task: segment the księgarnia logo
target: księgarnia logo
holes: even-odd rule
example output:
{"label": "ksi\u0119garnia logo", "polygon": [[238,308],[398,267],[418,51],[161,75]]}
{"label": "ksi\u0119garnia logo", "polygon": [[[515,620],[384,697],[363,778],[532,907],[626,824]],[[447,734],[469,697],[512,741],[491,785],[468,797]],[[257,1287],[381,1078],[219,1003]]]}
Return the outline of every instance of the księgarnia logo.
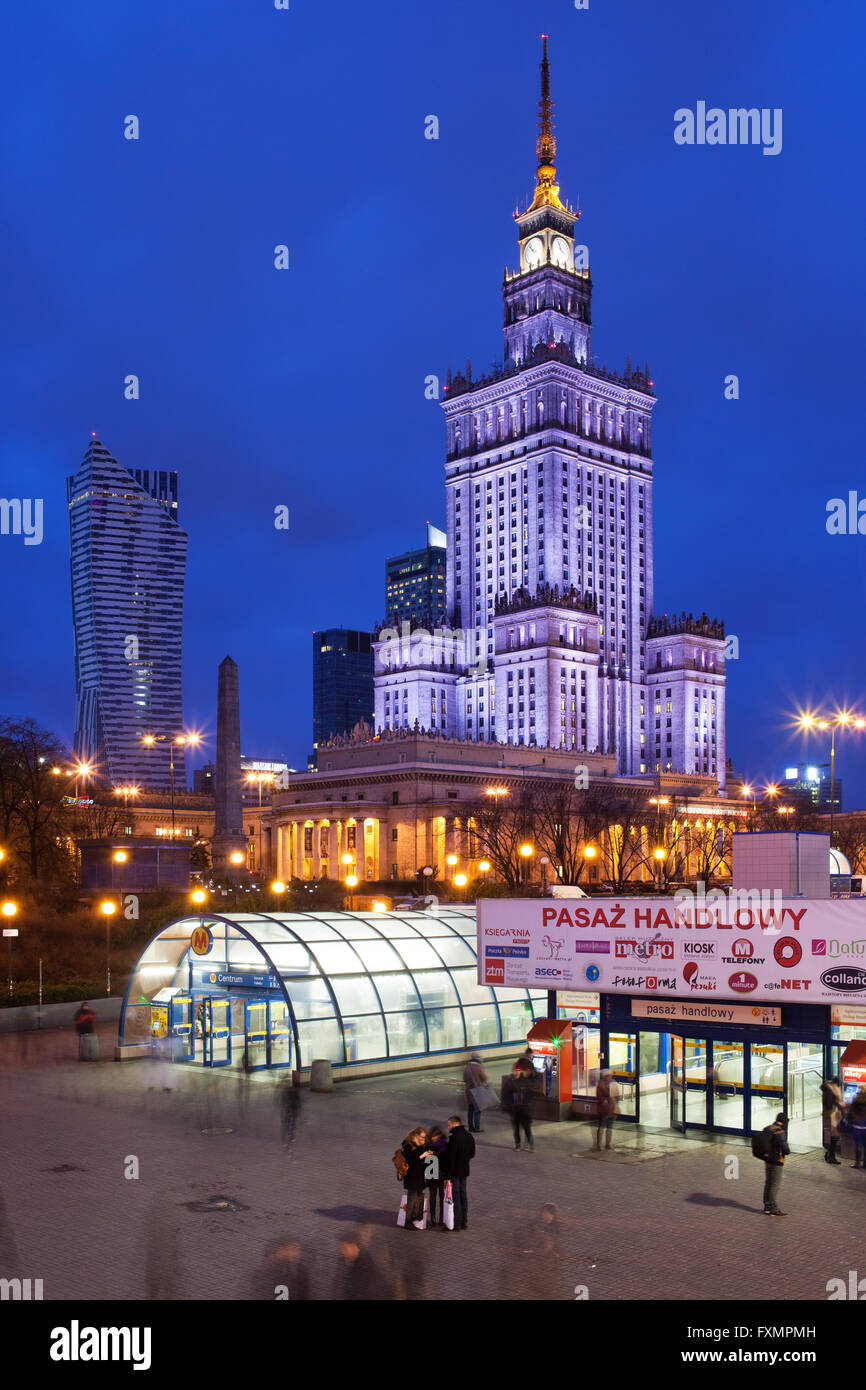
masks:
{"label": "ksi\u0119garnia logo", "polygon": [[866,969],[854,966],[843,966],[824,971],[821,976],[821,981],[826,987],[843,992],[857,992],[866,990]]}

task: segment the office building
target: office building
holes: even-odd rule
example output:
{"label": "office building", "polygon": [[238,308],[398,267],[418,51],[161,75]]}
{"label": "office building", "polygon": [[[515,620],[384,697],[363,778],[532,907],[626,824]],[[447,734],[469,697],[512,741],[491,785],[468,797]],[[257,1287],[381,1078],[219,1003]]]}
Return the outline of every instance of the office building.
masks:
{"label": "office building", "polygon": [[403,621],[432,630],[444,621],[446,610],[446,534],[427,522],[427,542],[425,547],[386,560],[386,621],[389,626],[399,626]]}
{"label": "office building", "polygon": [[372,725],[373,703],[373,658],[371,633],[353,630],[329,629],[313,633],[313,734],[314,752],[329,738],[350,732],[361,719]]}

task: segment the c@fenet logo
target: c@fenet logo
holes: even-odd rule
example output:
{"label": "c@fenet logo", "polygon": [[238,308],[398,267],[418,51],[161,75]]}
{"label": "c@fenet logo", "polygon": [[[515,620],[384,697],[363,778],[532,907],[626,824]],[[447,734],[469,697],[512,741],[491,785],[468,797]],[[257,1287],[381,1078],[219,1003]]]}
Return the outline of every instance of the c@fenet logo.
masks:
{"label": "c@fenet logo", "polygon": [[778,964],[786,968],[792,968],[798,964],[802,957],[802,948],[800,944],[794,937],[784,936],[778,939],[774,945],[773,952],[774,958]]}
{"label": "c@fenet logo", "polygon": [[730,989],[736,993],[743,994],[751,993],[758,985],[758,980],[752,973],[744,971],[736,972],[729,977],[728,984]]}
{"label": "c@fenet logo", "polygon": [[838,967],[823,972],[820,978],[822,983],[828,988],[842,992],[857,992],[866,990],[866,969],[859,967]]}

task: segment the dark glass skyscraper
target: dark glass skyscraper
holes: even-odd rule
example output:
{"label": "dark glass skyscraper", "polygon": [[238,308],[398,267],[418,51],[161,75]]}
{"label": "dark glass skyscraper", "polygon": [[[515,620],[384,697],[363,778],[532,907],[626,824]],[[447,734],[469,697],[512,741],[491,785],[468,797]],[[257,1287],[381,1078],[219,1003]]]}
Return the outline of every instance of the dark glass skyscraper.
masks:
{"label": "dark glass skyscraper", "polygon": [[[114,785],[132,784],[159,789],[169,788],[169,740],[182,731],[182,635],[185,571],[188,536],[177,524],[177,472],[157,470],[128,470],[120,465],[94,435],[78,472],[66,481],[69,511],[76,687],[75,754],[83,760],[95,763],[99,778]],[[175,749],[175,779],[185,786],[183,754]],[[160,740],[147,746],[141,741],[146,733]]]}
{"label": "dark glass skyscraper", "polygon": [[425,547],[386,560],[386,626],[398,627],[403,620],[418,624],[430,630],[444,622],[446,607],[446,550],[447,538],[444,532],[427,522],[427,543]]}
{"label": "dark glass skyscraper", "polygon": [[315,750],[331,736],[349,732],[361,718],[372,725],[373,715],[373,658],[370,633],[340,629],[329,629],[313,633],[313,739]]}

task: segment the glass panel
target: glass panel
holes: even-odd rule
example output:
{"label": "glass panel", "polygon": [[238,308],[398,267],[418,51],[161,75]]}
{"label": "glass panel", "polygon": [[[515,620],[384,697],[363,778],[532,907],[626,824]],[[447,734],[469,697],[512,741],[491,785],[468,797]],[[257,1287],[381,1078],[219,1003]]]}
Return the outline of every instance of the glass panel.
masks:
{"label": "glass panel", "polygon": [[346,1060],[350,1062],[384,1058],[387,1054],[384,1021],[380,1013],[358,1017],[344,1017],[343,1021],[346,1047]]}
{"label": "glass panel", "polygon": [[349,940],[372,939],[379,939],[379,933],[367,922],[357,919],[348,917],[333,925],[342,937]]}
{"label": "glass panel", "polygon": [[720,1127],[743,1130],[745,1126],[745,1112],[744,1108],[745,1092],[744,1081],[745,1045],[740,1041],[715,1041],[713,1048],[714,1124]]}
{"label": "glass panel", "polygon": [[637,1070],[637,1035],[632,1033],[626,1034],[610,1034],[609,1043],[609,1067],[619,1088],[619,1114],[634,1116],[636,1112]]}
{"label": "glass panel", "polygon": [[457,985],[461,999],[465,1003],[489,1003],[493,997],[492,992],[489,986],[482,986],[478,984],[475,975],[475,970],[460,969],[453,972],[453,977]]}
{"label": "glass panel", "polygon": [[450,966],[464,966],[475,967],[476,958],[475,953],[465,940],[455,936],[440,938],[435,942],[435,948],[446,964]]}
{"label": "glass panel", "polygon": [[426,1038],[421,1010],[410,1012],[386,1014],[386,1019],[391,1055],[403,1055],[426,1052]]}
{"label": "glass panel", "polygon": [[342,1062],[344,1058],[340,1030],[336,1020],[306,1021],[299,1024],[301,1067],[308,1068],[315,1059],[325,1059],[335,1062]]}
{"label": "glass panel", "polygon": [[400,940],[395,943],[395,947],[407,966],[411,969],[428,967],[432,968],[441,967],[442,961],[428,942],[416,938],[411,940]]}
{"label": "glass panel", "polygon": [[821,1119],[822,1115],[821,1085],[823,1077],[823,1045],[819,1043],[807,1043],[787,1042],[789,1142],[817,1147],[822,1143]]}
{"label": "glass panel", "polygon": [[320,976],[309,979],[285,979],[284,982],[296,1019],[330,1016],[334,1015],[334,1008],[324,980]]}
{"label": "glass panel", "polygon": [[364,965],[368,971],[395,970],[403,971],[405,967],[391,945],[385,941],[356,941],[353,946]]}
{"label": "glass panel", "polygon": [[686,1123],[705,1125],[707,1121],[707,1070],[708,1048],[706,1040],[685,1038],[685,1055]]}
{"label": "glass panel", "polygon": [[399,918],[394,917],[388,914],[381,913],[371,920],[377,930],[386,938],[416,937],[417,933],[414,926]]}
{"label": "glass panel", "polygon": [[299,943],[268,945],[267,952],[275,966],[281,973],[305,973],[316,969],[306,948]]}
{"label": "glass panel", "polygon": [[472,1047],[483,1044],[495,1044],[500,1041],[497,1014],[495,1005],[471,1005],[464,1008],[466,1020],[466,1047]]}
{"label": "glass panel", "polygon": [[526,1036],[533,1022],[530,1003],[526,1000],[520,1001],[511,999],[499,1003],[502,1033],[502,1041],[521,1041],[525,1043]]}
{"label": "glass panel", "polygon": [[374,976],[374,982],[382,1000],[382,1005],[386,1012],[416,1008],[419,1002],[418,995],[412,980],[408,974],[395,974]]}
{"label": "glass panel", "polygon": [[427,1009],[427,1019],[431,1051],[461,1048],[466,1046],[462,1013],[459,1008]]}
{"label": "glass panel", "polygon": [[751,1130],[761,1129],[775,1120],[776,1114],[784,1109],[783,1067],[783,1044],[768,1042],[750,1044],[751,1058],[750,1072],[751,1078],[751,1114],[749,1124]]}
{"label": "glass panel", "polygon": [[298,937],[305,941],[315,942],[320,941],[334,941],[340,939],[339,934],[330,926],[317,920],[308,918],[299,918],[291,921],[292,929]]}
{"label": "glass panel", "polygon": [[264,967],[266,963],[261,951],[257,944],[245,939],[230,941],[228,945],[228,962],[232,965],[245,965],[259,967]]}
{"label": "glass panel", "polygon": [[684,1100],[684,1048],[683,1037],[674,1034],[671,1038],[670,1111],[670,1123],[673,1128],[683,1128]]}
{"label": "glass panel", "polygon": [[413,972],[413,978],[420,995],[422,1004],[425,1008],[438,1008],[458,1004],[458,996],[449,975],[443,970],[438,971]]}
{"label": "glass panel", "polygon": [[343,1015],[352,1014],[381,1013],[380,1005],[369,977],[365,976],[334,977],[331,983],[339,1005],[340,1011]]}
{"label": "glass panel", "polygon": [[455,936],[455,926],[440,915],[420,913],[413,915],[412,924],[422,936],[433,938]]}
{"label": "glass panel", "polygon": [[337,973],[358,973],[362,968],[361,963],[358,956],[350,945],[345,942],[315,944],[314,953],[320,965],[323,975],[333,975]]}

